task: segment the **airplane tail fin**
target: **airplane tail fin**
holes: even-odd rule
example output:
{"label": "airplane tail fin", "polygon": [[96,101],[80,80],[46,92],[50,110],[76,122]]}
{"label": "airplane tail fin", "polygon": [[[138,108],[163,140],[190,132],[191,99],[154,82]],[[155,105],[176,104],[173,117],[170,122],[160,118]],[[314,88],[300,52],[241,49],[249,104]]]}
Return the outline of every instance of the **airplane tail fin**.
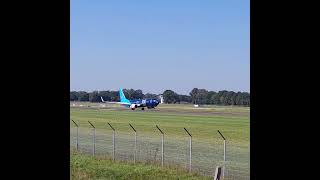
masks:
{"label": "airplane tail fin", "polygon": [[101,101],[104,102],[105,102],[103,98],[101,96]]}
{"label": "airplane tail fin", "polygon": [[120,98],[120,102],[129,103],[131,102],[125,97],[125,96],[121,87],[119,93]]}

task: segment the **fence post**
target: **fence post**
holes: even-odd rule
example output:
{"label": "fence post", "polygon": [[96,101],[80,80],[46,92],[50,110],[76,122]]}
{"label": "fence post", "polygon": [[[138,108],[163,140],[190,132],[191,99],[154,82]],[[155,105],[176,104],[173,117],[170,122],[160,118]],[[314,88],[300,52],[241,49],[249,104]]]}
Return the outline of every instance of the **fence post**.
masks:
{"label": "fence post", "polygon": [[214,176],[214,180],[220,180],[221,178],[220,179],[221,175],[221,167],[217,166],[215,172]]}
{"label": "fence post", "polygon": [[136,149],[137,137],[137,133],[134,127],[129,123],[130,126],[133,130],[135,134],[135,138],[134,149],[134,165],[136,162]]}
{"label": "fence post", "polygon": [[218,132],[223,139],[224,145],[224,151],[223,160],[224,162],[222,174],[223,180],[225,176],[225,171],[226,157],[226,139],[225,138],[219,130],[218,131]]}
{"label": "fence post", "polygon": [[164,134],[162,130],[156,125],[157,129],[160,131],[161,135],[161,164],[163,168],[164,162]]}
{"label": "fence post", "polygon": [[95,156],[95,139],[96,133],[95,126],[89,121],[88,121],[93,128],[93,156]]}
{"label": "fence post", "polygon": [[185,127],[184,129],[187,133],[189,136],[189,172],[191,172],[192,168],[192,136],[191,135]]}
{"label": "fence post", "polygon": [[113,139],[112,137],[113,143],[113,162],[115,159],[115,129],[112,127],[110,123],[107,124],[110,126],[113,131]]}
{"label": "fence post", "polygon": [[224,163],[226,160],[226,140],[224,140]]}
{"label": "fence post", "polygon": [[76,136],[76,149],[78,152],[78,143],[79,145],[78,140],[78,124],[74,121],[71,119],[72,121],[76,126],[77,131]]}

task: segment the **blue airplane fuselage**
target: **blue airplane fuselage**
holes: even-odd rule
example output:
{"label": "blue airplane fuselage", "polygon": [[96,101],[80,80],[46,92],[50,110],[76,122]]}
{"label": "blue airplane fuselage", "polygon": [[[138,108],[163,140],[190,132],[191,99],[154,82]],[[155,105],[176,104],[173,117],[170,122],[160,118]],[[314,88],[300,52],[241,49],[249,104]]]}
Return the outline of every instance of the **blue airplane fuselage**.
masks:
{"label": "blue airplane fuselage", "polygon": [[159,103],[160,102],[156,99],[140,99],[136,100],[129,100],[131,104],[137,104],[141,105],[138,107],[143,107],[152,108],[156,107]]}

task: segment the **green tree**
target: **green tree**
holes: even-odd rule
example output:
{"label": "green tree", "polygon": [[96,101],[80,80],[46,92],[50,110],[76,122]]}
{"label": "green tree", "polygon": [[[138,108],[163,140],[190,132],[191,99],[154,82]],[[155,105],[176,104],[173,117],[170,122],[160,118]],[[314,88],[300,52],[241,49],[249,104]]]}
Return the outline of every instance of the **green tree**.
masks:
{"label": "green tree", "polygon": [[142,90],[138,89],[139,90],[135,90],[132,95],[132,99],[143,99],[144,98],[144,94],[143,94]]}
{"label": "green tree", "polygon": [[74,91],[71,91],[70,94],[70,101],[78,101],[78,92]]}
{"label": "green tree", "polygon": [[101,91],[100,90],[99,95],[100,100],[101,100],[100,96],[101,97],[106,101],[110,101],[111,100],[111,96],[110,91]]}
{"label": "green tree", "polygon": [[180,102],[179,97],[179,95],[173,91],[171,90],[165,90],[163,93],[164,102],[169,104],[171,103],[175,103]]}
{"label": "green tree", "polygon": [[212,103],[218,105],[222,105],[224,104],[224,100],[225,96],[224,98],[225,95],[224,94],[228,91],[223,90],[225,91],[220,91],[213,96],[211,100],[211,101],[215,103]]}
{"label": "green tree", "polygon": [[153,99],[159,99],[158,95],[150,93],[146,93],[148,94],[145,94],[144,98],[150,99],[148,98]]}
{"label": "green tree", "polygon": [[236,103],[236,99],[238,95],[239,94],[234,92],[231,98],[231,101],[232,105],[238,105]]}
{"label": "green tree", "polygon": [[235,101],[236,105],[242,105],[242,93],[241,92],[237,92],[237,97],[236,95]]}
{"label": "green tree", "polygon": [[78,101],[89,101],[89,94],[87,92],[83,91],[79,91],[78,96]]}
{"label": "green tree", "polygon": [[191,97],[193,105],[194,104],[199,103],[197,102],[198,100],[198,88],[193,88],[191,92],[189,93]]}
{"label": "green tree", "polygon": [[227,93],[225,95],[225,101],[224,105],[232,105],[233,103],[232,98],[235,93],[236,92],[231,91],[227,91]]}
{"label": "green tree", "polygon": [[250,94],[246,92],[244,92],[243,95],[243,101],[242,101],[244,106],[250,106]]}
{"label": "green tree", "polygon": [[216,92],[214,91],[209,91],[207,95],[207,99],[206,97],[207,101],[206,104],[214,104],[214,103],[213,99],[216,94]]}
{"label": "green tree", "polygon": [[192,101],[191,96],[185,95],[179,95],[179,98],[180,102],[184,102],[191,103]]}
{"label": "green tree", "polygon": [[123,89],[123,92],[127,99],[134,99],[133,97],[134,91],[135,93],[134,89]]}
{"label": "green tree", "polygon": [[89,94],[89,101],[92,102],[101,102],[101,99],[99,95],[98,91],[94,91],[90,93]]}
{"label": "green tree", "polygon": [[207,102],[208,91],[204,89],[198,89],[197,96],[198,102],[196,103],[201,104],[206,104]]}
{"label": "green tree", "polygon": [[110,91],[110,101],[119,101],[120,99],[119,95],[119,91]]}

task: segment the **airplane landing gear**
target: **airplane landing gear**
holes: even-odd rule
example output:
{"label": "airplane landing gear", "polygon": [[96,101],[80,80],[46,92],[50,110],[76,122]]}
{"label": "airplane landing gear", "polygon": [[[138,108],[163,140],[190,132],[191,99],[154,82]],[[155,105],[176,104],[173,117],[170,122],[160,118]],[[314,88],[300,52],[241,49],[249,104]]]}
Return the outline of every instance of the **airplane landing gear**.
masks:
{"label": "airplane landing gear", "polygon": [[130,108],[133,110],[135,110],[135,108]]}
{"label": "airplane landing gear", "polygon": [[144,110],[144,108],[141,109]]}

